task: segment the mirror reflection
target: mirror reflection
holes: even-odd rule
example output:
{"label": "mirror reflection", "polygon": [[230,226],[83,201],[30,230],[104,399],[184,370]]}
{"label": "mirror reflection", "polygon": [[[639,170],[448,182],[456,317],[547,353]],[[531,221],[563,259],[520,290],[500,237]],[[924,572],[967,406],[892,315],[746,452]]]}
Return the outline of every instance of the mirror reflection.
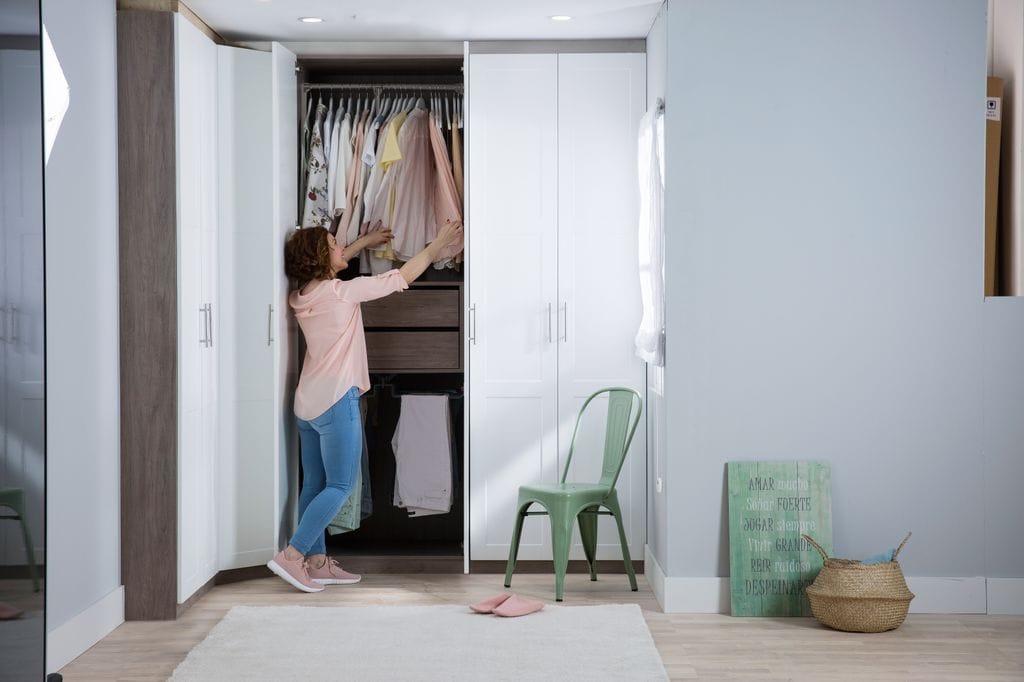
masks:
{"label": "mirror reflection", "polygon": [[45,483],[44,447],[43,318],[43,238],[42,178],[43,168],[39,12],[39,2],[30,0],[0,0],[0,680],[37,680],[43,678],[45,632],[43,591]]}

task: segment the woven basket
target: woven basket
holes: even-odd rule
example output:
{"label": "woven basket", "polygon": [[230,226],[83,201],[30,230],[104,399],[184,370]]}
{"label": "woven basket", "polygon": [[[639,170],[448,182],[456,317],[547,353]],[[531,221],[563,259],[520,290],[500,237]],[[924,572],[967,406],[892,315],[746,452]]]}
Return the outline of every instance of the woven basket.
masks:
{"label": "woven basket", "polygon": [[824,549],[808,535],[802,535],[822,556],[824,564],[814,583],[806,588],[812,613],[820,623],[834,629],[852,632],[882,632],[898,628],[905,620],[910,602],[915,597],[908,588],[900,566],[896,558],[912,534],[908,533],[895,552],[891,562],[867,565],[855,560],[829,558]]}

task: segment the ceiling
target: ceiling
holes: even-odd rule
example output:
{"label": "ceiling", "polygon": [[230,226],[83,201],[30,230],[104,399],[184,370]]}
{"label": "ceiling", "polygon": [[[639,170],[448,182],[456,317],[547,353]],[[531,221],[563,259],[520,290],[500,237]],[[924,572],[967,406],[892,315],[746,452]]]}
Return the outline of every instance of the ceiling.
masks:
{"label": "ceiling", "polygon": [[[294,42],[352,41],[432,41],[467,40],[641,38],[646,36],[662,4],[660,0],[265,0],[186,0],[186,4],[225,39],[233,41],[263,41],[272,40]],[[310,16],[325,19],[319,24],[302,23],[297,18]],[[551,15],[571,15],[572,21],[551,21]]]}

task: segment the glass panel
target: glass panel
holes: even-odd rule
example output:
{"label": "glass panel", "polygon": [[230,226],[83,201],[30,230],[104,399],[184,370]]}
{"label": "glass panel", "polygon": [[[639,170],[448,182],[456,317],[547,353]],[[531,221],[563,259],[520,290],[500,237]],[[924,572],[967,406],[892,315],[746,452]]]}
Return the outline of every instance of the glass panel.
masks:
{"label": "glass panel", "polygon": [[44,512],[45,508],[43,341],[43,219],[42,193],[43,151],[39,2],[35,0],[5,0],[0,3],[0,678],[16,680],[36,680],[44,678],[44,645],[45,641],[43,571],[45,560]]}

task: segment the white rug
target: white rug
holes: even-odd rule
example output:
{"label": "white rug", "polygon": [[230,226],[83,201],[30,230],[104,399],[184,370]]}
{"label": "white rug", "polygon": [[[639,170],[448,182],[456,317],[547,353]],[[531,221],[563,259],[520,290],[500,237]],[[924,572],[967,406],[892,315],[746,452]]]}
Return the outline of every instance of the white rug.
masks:
{"label": "white rug", "polygon": [[476,614],[463,605],[431,606],[329,607],[234,607],[176,669],[171,680],[369,680],[667,680],[667,675],[638,605],[562,606],[546,605],[542,611],[518,619]]}

